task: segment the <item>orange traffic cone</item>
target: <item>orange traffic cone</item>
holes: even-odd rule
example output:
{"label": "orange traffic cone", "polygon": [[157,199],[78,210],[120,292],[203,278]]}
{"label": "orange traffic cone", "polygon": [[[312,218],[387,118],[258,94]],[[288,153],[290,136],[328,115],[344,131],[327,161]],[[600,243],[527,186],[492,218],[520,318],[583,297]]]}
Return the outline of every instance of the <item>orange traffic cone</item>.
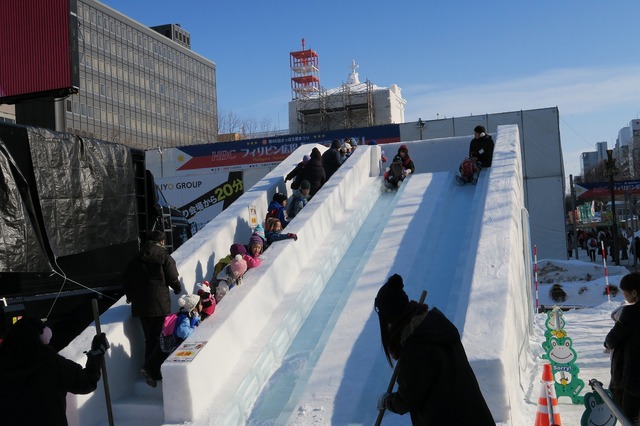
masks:
{"label": "orange traffic cone", "polygon": [[541,394],[538,400],[538,410],[536,415],[535,426],[561,426],[561,422],[560,415],[557,409],[558,401],[556,396],[555,387],[552,371],[551,364],[544,364],[543,369]]}

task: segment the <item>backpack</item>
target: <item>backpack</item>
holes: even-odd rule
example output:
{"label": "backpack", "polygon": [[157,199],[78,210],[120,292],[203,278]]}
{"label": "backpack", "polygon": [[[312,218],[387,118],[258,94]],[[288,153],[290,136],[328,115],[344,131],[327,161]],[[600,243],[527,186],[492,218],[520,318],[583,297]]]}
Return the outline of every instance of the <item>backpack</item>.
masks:
{"label": "backpack", "polygon": [[589,246],[590,247],[594,248],[597,247],[597,242],[595,238],[590,238],[588,242]]}
{"label": "backpack", "polygon": [[178,342],[174,334],[177,323],[178,315],[176,312],[165,317],[164,321],[163,328],[159,337],[159,346],[162,352],[167,353],[171,353],[178,346]]}
{"label": "backpack", "polygon": [[471,179],[476,171],[476,166],[473,160],[469,158],[466,158],[462,163],[460,167],[460,171],[462,176],[468,179]]}

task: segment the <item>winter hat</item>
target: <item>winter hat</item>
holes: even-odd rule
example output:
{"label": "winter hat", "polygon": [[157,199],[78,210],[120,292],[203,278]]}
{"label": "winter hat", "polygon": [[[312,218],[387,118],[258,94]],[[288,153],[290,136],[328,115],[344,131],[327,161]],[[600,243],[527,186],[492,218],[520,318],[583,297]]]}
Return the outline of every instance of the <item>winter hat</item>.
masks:
{"label": "winter hat", "polygon": [[408,146],[406,144],[402,144],[399,148],[398,151],[398,153],[402,151],[404,151],[407,155],[408,153]]}
{"label": "winter hat", "polygon": [[262,224],[258,224],[255,228],[253,232],[253,233],[258,235],[263,241],[266,239],[265,234],[265,230]]}
{"label": "winter hat", "polygon": [[341,147],[341,144],[339,140],[338,139],[334,139],[331,144],[331,148],[338,149]]}
{"label": "winter hat", "polygon": [[388,319],[396,318],[398,315],[402,313],[409,301],[407,294],[403,291],[404,284],[401,276],[397,274],[393,274],[388,280],[380,289],[375,300],[375,308],[379,315]]}
{"label": "winter hat", "polygon": [[237,255],[242,255],[246,254],[246,249],[243,244],[237,243],[235,243],[230,246],[230,253],[232,258],[233,258]]}
{"label": "winter hat", "polygon": [[344,148],[348,150],[352,149],[352,145],[350,143],[346,142],[345,141]]}
{"label": "winter hat", "polygon": [[211,290],[210,283],[206,280],[199,284],[199,288],[197,292],[198,295],[202,297],[207,298],[211,295]]}
{"label": "winter hat", "polygon": [[486,133],[485,127],[481,125],[479,125],[475,127],[474,130],[475,133]]}
{"label": "winter hat", "polygon": [[304,155],[302,161],[304,164],[308,163],[308,162],[310,159],[311,158],[310,155]]}
{"label": "winter hat", "polygon": [[237,255],[230,264],[230,270],[232,274],[234,279],[240,278],[247,270],[247,266],[246,262],[241,255]]}
{"label": "winter hat", "polygon": [[200,297],[198,295],[194,294],[188,294],[186,295],[182,295],[178,300],[178,305],[188,312],[190,312],[198,305],[200,301]]}
{"label": "winter hat", "polygon": [[315,146],[312,150],[311,154],[311,158],[320,159],[322,158],[322,154],[318,148],[316,147]]}
{"label": "winter hat", "polygon": [[372,145],[377,145],[377,141],[375,140],[370,140],[368,143],[368,145],[374,146]]}
{"label": "winter hat", "polygon": [[284,194],[278,192],[274,194],[272,200],[281,204],[286,200],[287,200],[287,196]]}
{"label": "winter hat", "polygon": [[250,248],[256,245],[264,245],[264,240],[259,234],[255,233],[250,237],[249,244],[248,244]]}
{"label": "winter hat", "polygon": [[305,180],[304,180],[300,183],[300,187],[298,187],[302,190],[303,189],[310,189],[310,185],[309,181]]}

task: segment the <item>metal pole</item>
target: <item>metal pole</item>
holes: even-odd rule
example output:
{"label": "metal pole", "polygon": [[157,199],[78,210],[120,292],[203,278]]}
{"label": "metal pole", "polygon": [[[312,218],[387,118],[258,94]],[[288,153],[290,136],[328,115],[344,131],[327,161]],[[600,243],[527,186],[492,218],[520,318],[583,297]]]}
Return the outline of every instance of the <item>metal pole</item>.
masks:
{"label": "metal pole", "polygon": [[607,168],[608,168],[610,180],[610,189],[612,208],[612,245],[611,243],[612,258],[616,265],[619,266],[619,254],[617,248],[618,247],[617,240],[618,236],[617,229],[617,222],[615,200],[614,171],[615,173],[615,159],[613,159],[613,150],[607,150],[608,160]]}
{"label": "metal pole", "polygon": [[[102,369],[103,383],[107,408],[108,420],[110,426],[114,426],[114,421],[108,381],[106,365],[103,355],[102,365],[101,368]],[[101,334],[101,328],[99,320],[99,312],[98,308],[97,299],[93,298],[92,301],[92,305],[94,318],[96,329],[97,334]]]}
{"label": "metal pole", "polygon": [[577,220],[578,220],[575,214],[575,189],[573,179],[573,175],[570,174],[570,182],[571,204],[571,209],[572,209],[571,213],[573,220],[573,243],[575,250],[575,259],[579,261],[579,249],[577,237],[578,227]]}
{"label": "metal pole", "polygon": [[589,384],[594,391],[598,393],[604,402],[614,415],[621,424],[623,426],[633,426],[632,422],[627,419],[626,417],[615,404],[609,395],[602,387],[602,383],[594,379],[589,380]]}

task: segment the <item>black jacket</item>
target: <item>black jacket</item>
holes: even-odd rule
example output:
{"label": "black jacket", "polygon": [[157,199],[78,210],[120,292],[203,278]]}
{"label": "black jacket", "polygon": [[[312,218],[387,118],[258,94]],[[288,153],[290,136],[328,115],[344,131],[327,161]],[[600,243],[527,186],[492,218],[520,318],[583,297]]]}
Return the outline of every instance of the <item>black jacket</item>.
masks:
{"label": "black jacket", "polygon": [[606,347],[613,350],[611,362],[611,380],[609,388],[614,389],[621,389],[640,398],[640,303],[624,306],[619,319],[615,324],[606,337],[605,342]]}
{"label": "black jacket", "polygon": [[299,162],[292,171],[287,174],[285,178],[285,182],[291,180],[293,180],[291,187],[293,189],[298,189],[301,181],[298,177],[301,171],[305,166],[305,162]]}
{"label": "black jacket", "polygon": [[469,151],[469,157],[477,157],[482,167],[491,167],[494,148],[494,142],[491,136],[486,134],[479,138],[475,138],[470,142]]}
{"label": "black jacket", "polygon": [[66,411],[66,394],[70,392],[76,394],[87,394],[95,390],[99,381],[102,356],[89,356],[85,368],[78,364],[59,355],[53,349],[47,348],[45,352],[24,362],[20,360],[0,358],[0,382],[3,388],[2,396],[0,400],[0,424],[5,425],[38,426],[44,425],[67,426]]}
{"label": "black jacket", "polygon": [[495,426],[495,422],[482,395],[474,373],[469,364],[456,327],[437,309],[433,308],[428,313],[415,317],[411,324],[416,328],[406,339],[402,345],[398,362],[398,391],[391,394],[388,402],[390,410],[399,414],[410,413],[412,425],[454,425]]}
{"label": "black jacket", "polygon": [[178,276],[179,276],[174,259],[169,255],[164,247],[152,242],[146,242],[139,255],[132,263],[126,273],[125,280],[125,293],[132,306],[132,317],[164,316],[171,313],[171,301],[168,287],[171,287],[178,294],[181,290],[181,286]]}
{"label": "black jacket", "polygon": [[322,155],[322,164],[324,168],[327,181],[334,174],[341,165],[343,161],[341,155],[339,151],[340,146],[339,142],[334,141],[329,149],[325,151]]}
{"label": "black jacket", "polygon": [[311,158],[304,168],[300,170],[297,179],[300,183],[301,182],[306,179],[310,184],[310,197],[316,194],[328,179],[325,172],[322,162],[319,158]]}

